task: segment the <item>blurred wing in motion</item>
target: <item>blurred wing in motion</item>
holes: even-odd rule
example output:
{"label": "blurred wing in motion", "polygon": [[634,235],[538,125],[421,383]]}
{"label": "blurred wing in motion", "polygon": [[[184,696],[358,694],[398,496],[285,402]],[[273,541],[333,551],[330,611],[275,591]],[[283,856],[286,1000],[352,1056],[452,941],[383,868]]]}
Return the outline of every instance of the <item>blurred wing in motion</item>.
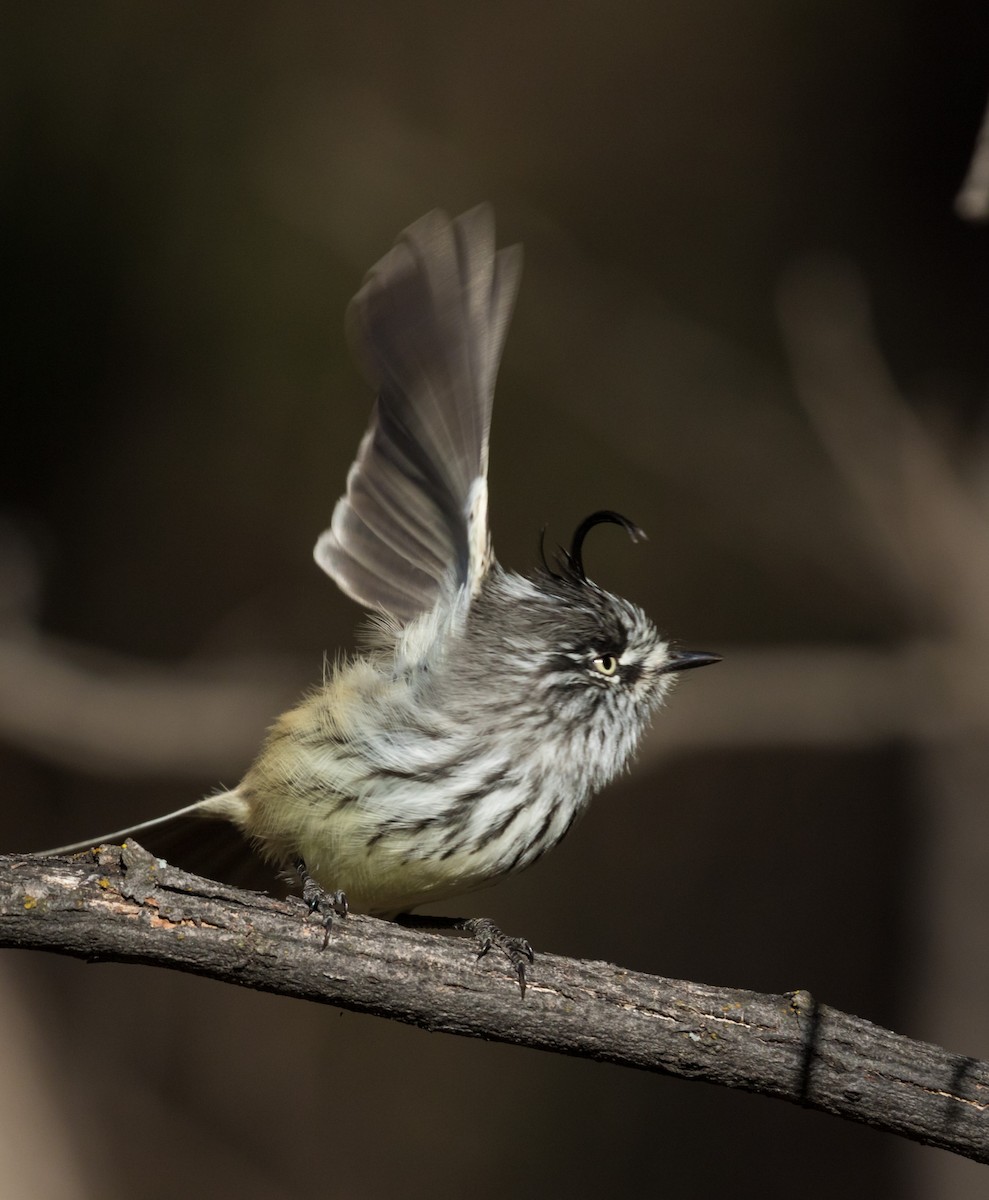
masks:
{"label": "blurred wing in motion", "polygon": [[317,541],[314,558],[347,595],[368,607],[384,610],[405,621],[434,606],[444,588],[465,586],[475,595],[492,559],[487,520],[487,453],[494,385],[521,271],[521,246],[495,251],[493,211],[484,204],[453,220],[437,210],[416,221],[369,273],[348,309],[348,329],[356,357],[378,394],[371,420],[348,476],[346,495],[337,502],[330,526]]}

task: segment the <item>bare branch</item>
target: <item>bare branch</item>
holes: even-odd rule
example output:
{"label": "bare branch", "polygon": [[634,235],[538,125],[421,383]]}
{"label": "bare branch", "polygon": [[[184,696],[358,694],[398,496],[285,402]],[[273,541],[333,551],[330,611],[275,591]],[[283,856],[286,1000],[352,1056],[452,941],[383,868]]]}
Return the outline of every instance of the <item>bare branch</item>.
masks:
{"label": "bare branch", "polygon": [[875,546],[922,614],[935,607],[948,626],[979,641],[988,638],[985,599],[989,591],[989,525],[981,505],[935,438],[928,432],[897,390],[874,336],[866,286],[854,266],[840,261],[795,269],[780,291],[780,322],[791,360],[797,393],[840,475],[844,478],[876,533]]}
{"label": "bare branch", "polygon": [[[0,634],[0,737],[68,768],[98,771],[108,775],[139,771],[144,777],[196,777],[240,771],[256,749],[258,738],[271,716],[292,701],[307,679],[296,664],[262,660],[231,659],[214,665],[212,678],[66,642],[37,632]],[[278,667],[290,683],[278,679]]]}
{"label": "bare branch", "polygon": [[955,209],[959,216],[973,222],[982,222],[989,221],[989,107],[987,107],[976,141],[967,174],[955,201]]}
{"label": "bare branch", "polygon": [[165,966],[248,987],[384,1016],[432,1030],[507,1042],[765,1093],[871,1125],[984,1162],[989,1160],[989,1064],[906,1038],[819,1004],[806,992],[772,996],[651,977],[610,965],[539,955],[523,1002],[508,969],[492,955],[478,965],[463,943],[359,915],[337,921],[324,951],[322,925],[303,918],[303,906],[209,882],[169,866],[132,843],[66,859],[0,856],[0,945],[48,950],[96,961],[120,961]]}

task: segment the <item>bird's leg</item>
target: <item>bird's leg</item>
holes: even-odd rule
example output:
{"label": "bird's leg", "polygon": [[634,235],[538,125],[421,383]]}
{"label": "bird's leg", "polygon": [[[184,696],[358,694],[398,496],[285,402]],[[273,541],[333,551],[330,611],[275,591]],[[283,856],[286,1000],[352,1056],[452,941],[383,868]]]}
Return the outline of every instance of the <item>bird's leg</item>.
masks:
{"label": "bird's leg", "polygon": [[506,935],[491,919],[484,918],[441,917],[416,914],[402,914],[395,919],[405,927],[465,932],[478,943],[478,961],[493,948],[501,950],[509,960],[517,977],[521,995],[524,999],[526,988],[526,967],[534,961],[534,952],[526,939]]}
{"label": "bird's leg", "polygon": [[302,898],[310,913],[321,913],[323,918],[324,934],[322,949],[326,948],[334,916],[346,917],[348,910],[348,901],[345,893],[341,890],[331,891],[322,888],[311,876],[304,860],[300,857],[294,861],[293,865],[302,887]]}

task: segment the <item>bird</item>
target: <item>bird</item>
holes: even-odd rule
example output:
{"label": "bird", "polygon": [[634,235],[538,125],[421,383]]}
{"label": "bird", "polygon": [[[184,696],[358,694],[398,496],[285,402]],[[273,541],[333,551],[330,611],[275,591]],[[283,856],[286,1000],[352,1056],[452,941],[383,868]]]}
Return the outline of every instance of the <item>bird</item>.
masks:
{"label": "bird", "polygon": [[[323,680],[272,725],[256,759],[237,786],[100,839],[108,842],[150,830],[179,816],[228,820],[272,865],[298,875],[307,904],[327,923],[351,910],[394,919],[424,904],[466,895],[531,866],[564,838],[596,792],[624,769],[679,673],[719,661],[716,654],[683,650],[663,636],[641,608],[593,583],[584,567],[584,541],[595,526],[615,523],[636,542],[645,536],[633,522],[613,510],[597,510],[579,524],[569,545],[524,575],[503,568],[494,555],[488,520],[488,453],[495,382],[521,275],[521,246],[496,249],[493,209],[484,203],[453,219],[436,209],[409,225],[367,275],[347,310],[346,328],[354,354],[375,394],[371,418],[326,531],[316,540],[314,559],[344,593],[370,612],[360,650],[326,667]],[[523,995],[534,954],[526,939],[506,936],[488,917],[456,920],[477,939],[479,958],[495,947],[508,956]],[[62,853],[94,845],[90,840],[48,853]]]}

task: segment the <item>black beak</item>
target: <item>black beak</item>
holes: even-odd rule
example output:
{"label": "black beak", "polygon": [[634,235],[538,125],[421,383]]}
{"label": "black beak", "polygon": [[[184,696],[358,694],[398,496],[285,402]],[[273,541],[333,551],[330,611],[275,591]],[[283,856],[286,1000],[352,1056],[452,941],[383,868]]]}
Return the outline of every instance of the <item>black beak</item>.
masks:
{"label": "black beak", "polygon": [[661,669],[659,673],[678,673],[686,670],[713,664],[721,661],[721,655],[704,652],[675,651],[671,653],[669,660]]}

